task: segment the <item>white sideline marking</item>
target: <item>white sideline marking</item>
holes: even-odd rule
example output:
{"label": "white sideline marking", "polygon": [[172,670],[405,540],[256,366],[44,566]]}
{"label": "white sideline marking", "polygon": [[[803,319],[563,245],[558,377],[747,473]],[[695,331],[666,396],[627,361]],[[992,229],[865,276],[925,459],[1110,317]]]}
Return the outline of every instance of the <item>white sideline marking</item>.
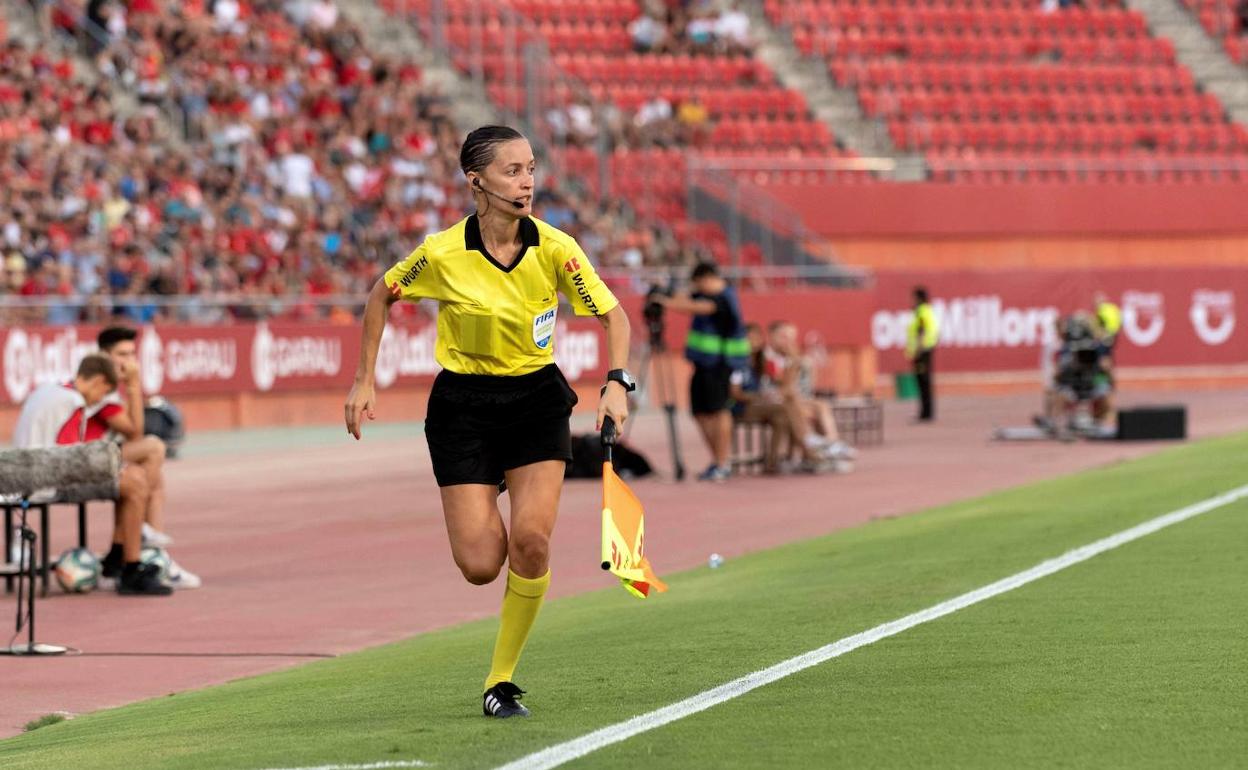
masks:
{"label": "white sideline marking", "polygon": [[428,763],[418,760],[395,760],[361,764],[337,764],[298,768],[271,768],[266,770],[385,770],[391,768],[410,768],[431,767]]}
{"label": "white sideline marking", "polygon": [[1160,516],[1128,529],[1047,560],[1031,568],[925,609],[792,658],[664,707],[600,729],[573,740],[552,746],[501,766],[496,770],[548,770],[597,750],[710,708],[758,688],[880,640],[1012,590],[1172,525],[1224,506],[1248,496],[1248,484],[1228,492]]}

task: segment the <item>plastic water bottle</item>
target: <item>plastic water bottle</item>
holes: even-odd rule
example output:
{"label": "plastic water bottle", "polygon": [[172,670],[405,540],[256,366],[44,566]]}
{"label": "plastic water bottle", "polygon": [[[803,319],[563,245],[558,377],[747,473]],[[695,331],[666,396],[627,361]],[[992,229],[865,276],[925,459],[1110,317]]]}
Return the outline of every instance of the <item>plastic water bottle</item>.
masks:
{"label": "plastic water bottle", "polygon": [[715,569],[721,566],[724,561],[723,557],[717,553],[713,553],[709,556],[707,564],[710,569]]}
{"label": "plastic water bottle", "polygon": [[12,531],[12,538],[10,550],[7,556],[8,561],[15,565],[19,563],[22,557],[24,550],[29,556],[29,545],[21,538],[21,529],[15,526]]}

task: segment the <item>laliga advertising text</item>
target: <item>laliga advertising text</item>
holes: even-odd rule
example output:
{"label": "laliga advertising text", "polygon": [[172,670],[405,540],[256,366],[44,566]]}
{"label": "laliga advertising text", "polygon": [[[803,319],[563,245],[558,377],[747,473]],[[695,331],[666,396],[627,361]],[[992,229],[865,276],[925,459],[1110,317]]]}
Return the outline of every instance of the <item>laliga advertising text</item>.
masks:
{"label": "laliga advertising text", "polygon": [[72,379],[79,361],[86,355],[96,350],[95,338],[80,338],[76,328],[49,330],[11,328],[5,341],[3,353],[4,388],[11,403],[21,403],[34,388],[46,382],[62,382]]}
{"label": "laliga advertising text", "polygon": [[560,323],[557,328],[555,354],[556,363],[569,381],[576,381],[586,372],[594,370],[599,367],[600,356],[598,334],[593,331],[572,331],[564,324]]}

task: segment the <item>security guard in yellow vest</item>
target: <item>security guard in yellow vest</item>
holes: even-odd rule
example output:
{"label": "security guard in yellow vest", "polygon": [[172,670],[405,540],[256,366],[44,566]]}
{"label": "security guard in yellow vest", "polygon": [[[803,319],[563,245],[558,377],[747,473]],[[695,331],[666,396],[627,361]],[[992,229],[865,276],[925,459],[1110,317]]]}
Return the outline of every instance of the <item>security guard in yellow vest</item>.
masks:
{"label": "security guard in yellow vest", "polygon": [[1118,333],[1122,326],[1121,312],[1118,306],[1110,301],[1105,293],[1097,291],[1094,296],[1096,324],[1097,323],[1097,337],[1108,353],[1112,353]]}
{"label": "security guard in yellow vest", "polygon": [[914,315],[907,332],[906,353],[907,358],[912,361],[913,369],[920,396],[920,412],[917,418],[921,421],[931,421],[934,417],[932,381],[932,357],[939,338],[939,322],[930,304],[926,288],[919,286],[914,289]]}

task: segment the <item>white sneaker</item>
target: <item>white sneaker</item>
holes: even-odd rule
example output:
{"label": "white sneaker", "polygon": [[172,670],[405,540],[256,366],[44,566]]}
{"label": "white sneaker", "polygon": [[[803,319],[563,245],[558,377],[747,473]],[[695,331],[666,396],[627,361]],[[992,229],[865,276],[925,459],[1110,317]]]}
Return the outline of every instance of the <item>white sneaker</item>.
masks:
{"label": "white sneaker", "polygon": [[855,459],[857,455],[857,451],[852,447],[846,443],[838,440],[830,443],[822,448],[822,454],[829,459],[840,460],[850,460]]}
{"label": "white sneaker", "polygon": [[186,590],[198,588],[202,585],[202,581],[198,576],[183,568],[175,561],[170,557],[168,566],[164,580],[165,584],[177,590]]}
{"label": "white sneaker", "polygon": [[173,539],[165,533],[155,529],[145,522],[142,526],[142,545],[160,548],[166,548],[173,544]]}
{"label": "white sneaker", "polygon": [[830,442],[821,435],[814,433],[808,433],[803,442],[807,449],[818,451],[822,450],[830,445]]}

